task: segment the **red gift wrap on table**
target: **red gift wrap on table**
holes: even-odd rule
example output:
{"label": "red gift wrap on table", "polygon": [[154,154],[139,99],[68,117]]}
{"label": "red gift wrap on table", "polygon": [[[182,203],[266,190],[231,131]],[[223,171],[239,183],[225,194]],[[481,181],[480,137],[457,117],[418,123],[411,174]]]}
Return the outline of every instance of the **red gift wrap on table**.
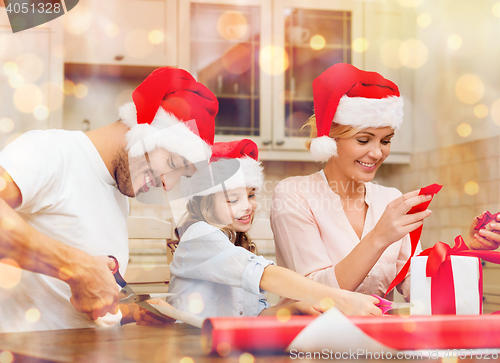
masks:
{"label": "red gift wrap on table", "polygon": [[[477,349],[496,348],[500,347],[500,315],[462,316],[445,315],[437,316],[385,316],[363,316],[349,317],[350,321],[366,335],[393,350],[446,349]],[[202,346],[206,353],[217,353],[224,356],[232,353],[245,352],[257,353],[262,352],[284,353],[297,335],[310,323],[315,319],[322,319],[309,316],[292,316],[288,321],[281,321],[276,317],[269,317],[219,317],[209,318],[204,321],[202,332]],[[359,338],[353,335],[352,339]],[[333,323],[332,329],[336,328]]]}
{"label": "red gift wrap on table", "polygon": [[461,236],[457,236],[455,240],[455,246],[451,247],[443,242],[439,242],[431,248],[425,250],[418,256],[411,259],[411,301],[415,306],[412,310],[412,315],[446,314],[461,315],[482,314],[482,304],[483,288],[481,259],[498,264],[500,263],[500,253],[495,251],[469,250]]}

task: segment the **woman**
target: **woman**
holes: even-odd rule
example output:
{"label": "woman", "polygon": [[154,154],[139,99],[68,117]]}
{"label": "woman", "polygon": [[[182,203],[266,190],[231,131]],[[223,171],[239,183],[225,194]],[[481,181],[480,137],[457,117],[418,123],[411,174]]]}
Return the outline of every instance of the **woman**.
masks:
{"label": "woman", "polygon": [[[284,266],[322,283],[339,288],[370,294],[384,295],[390,284],[410,256],[410,241],[408,233],[418,228],[431,213],[427,210],[406,216],[409,209],[433,198],[414,191],[403,195],[396,189],[384,187],[371,182],[378,168],[390,153],[390,143],[396,129],[400,127],[403,116],[403,101],[395,84],[376,73],[363,71],[349,64],[335,64],[313,81],[315,115],[309,121],[312,140],[310,149],[316,161],[328,162],[323,170],[310,176],[288,178],[280,182],[275,189],[271,214],[271,223],[275,238],[278,265]],[[478,234],[472,231],[466,242],[470,248],[494,249],[499,246],[500,238],[495,226],[489,225]],[[409,300],[409,277],[396,287]],[[419,244],[416,253],[421,251]]]}

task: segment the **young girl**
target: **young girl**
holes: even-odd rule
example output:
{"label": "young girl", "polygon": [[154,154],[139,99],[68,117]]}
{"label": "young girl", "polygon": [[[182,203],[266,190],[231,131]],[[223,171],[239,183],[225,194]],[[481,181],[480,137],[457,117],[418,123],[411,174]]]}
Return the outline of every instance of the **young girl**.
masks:
{"label": "young girl", "polygon": [[[337,289],[315,282],[287,269],[276,266],[270,261],[253,253],[255,246],[247,235],[257,206],[255,195],[262,185],[262,169],[257,160],[257,146],[250,139],[228,143],[218,143],[213,146],[213,160],[210,165],[210,170],[205,173],[198,171],[195,176],[184,181],[183,186],[190,198],[187,207],[187,217],[177,230],[180,241],[170,265],[171,277],[169,292],[177,294],[167,300],[174,307],[203,317],[218,316],[253,316],[276,313],[280,307],[270,307],[264,296],[265,290],[298,301],[286,306],[291,314],[307,314],[316,315],[334,305],[347,315],[380,315],[382,311],[375,306],[379,299],[373,297]],[[225,182],[208,189],[200,186],[213,178],[221,179],[224,174]]]}

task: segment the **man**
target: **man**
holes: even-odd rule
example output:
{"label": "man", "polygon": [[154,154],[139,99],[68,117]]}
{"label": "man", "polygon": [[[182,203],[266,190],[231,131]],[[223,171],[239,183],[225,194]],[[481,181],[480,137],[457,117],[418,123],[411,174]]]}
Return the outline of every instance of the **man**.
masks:
{"label": "man", "polygon": [[111,255],[117,257],[123,274],[128,260],[128,241],[127,230],[128,202],[126,196],[135,197],[155,186],[169,191],[182,176],[190,177],[196,170],[196,163],[209,159],[214,136],[214,119],[218,109],[218,102],[214,95],[184,70],[169,68],[161,68],[154,71],[133,93],[133,102],[120,107],[120,121],[86,133],[60,130],[31,131],[21,136],[0,152],[0,257],[2,263],[0,277],[0,331],[19,331],[75,328],[114,325],[119,323],[121,316],[118,312],[118,287],[110,271],[115,264],[106,256]]}

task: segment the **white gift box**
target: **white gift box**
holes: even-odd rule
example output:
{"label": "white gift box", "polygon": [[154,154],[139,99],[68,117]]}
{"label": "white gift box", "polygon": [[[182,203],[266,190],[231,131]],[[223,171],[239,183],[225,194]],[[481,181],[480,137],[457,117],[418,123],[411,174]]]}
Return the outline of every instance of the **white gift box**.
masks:
{"label": "white gift box", "polygon": [[[482,282],[480,279],[480,267],[479,259],[475,257],[461,256],[453,256],[452,254],[451,259],[455,297],[456,315],[478,315],[482,313],[482,306],[480,292],[480,285]],[[411,285],[410,292],[410,297],[411,301],[414,305],[411,309],[411,315],[432,315],[431,289],[432,277],[426,277],[426,272],[427,256],[416,256],[411,259],[411,270],[410,281]]]}

